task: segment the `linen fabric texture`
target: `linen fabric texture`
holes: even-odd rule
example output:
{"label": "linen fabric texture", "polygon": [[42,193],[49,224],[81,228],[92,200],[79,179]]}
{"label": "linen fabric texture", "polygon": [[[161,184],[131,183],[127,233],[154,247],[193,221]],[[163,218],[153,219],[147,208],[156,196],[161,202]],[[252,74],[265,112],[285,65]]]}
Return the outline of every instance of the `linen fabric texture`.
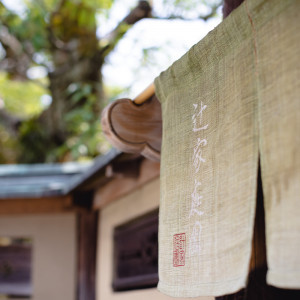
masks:
{"label": "linen fabric texture", "polygon": [[161,193],[159,231],[159,280],[158,289],[165,294],[176,297],[216,296],[233,293],[246,286],[248,274],[255,213],[258,161],[260,155],[265,211],[268,273],[267,283],[282,288],[300,288],[300,151],[300,103],[299,98],[300,58],[300,1],[292,0],[280,1],[246,0],[225,20],[155,80],[156,94],[162,106],[163,124],[163,137],[161,163]]}

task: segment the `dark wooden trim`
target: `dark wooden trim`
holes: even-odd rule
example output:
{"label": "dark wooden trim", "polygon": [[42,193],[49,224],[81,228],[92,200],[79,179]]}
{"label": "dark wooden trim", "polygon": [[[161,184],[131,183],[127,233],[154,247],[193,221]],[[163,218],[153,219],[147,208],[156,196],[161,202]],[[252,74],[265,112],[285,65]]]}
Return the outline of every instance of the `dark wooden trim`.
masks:
{"label": "dark wooden trim", "polygon": [[139,174],[138,178],[132,177],[122,177],[113,179],[97,190],[95,193],[93,208],[96,209],[100,209],[112,202],[140,187],[144,184],[154,179],[159,177],[160,171],[160,163],[148,160],[149,159],[145,159],[141,161],[139,168]]}
{"label": "dark wooden trim", "polygon": [[73,202],[72,202],[75,207],[79,207],[81,208],[88,209],[88,210],[92,207],[93,201],[94,192],[93,190],[90,190],[86,191],[75,191],[72,196]]}
{"label": "dark wooden trim", "polygon": [[261,267],[263,268],[258,268],[250,272],[246,288],[243,289],[234,294],[226,295],[220,297],[216,297],[216,300],[300,300],[300,290],[296,290],[282,289],[267,285],[266,280],[267,267]]}
{"label": "dark wooden trim", "polygon": [[263,268],[267,266],[265,232],[265,224],[264,203],[262,185],[260,166],[258,170],[257,184],[257,188],[256,209],[254,227],[252,243],[252,250],[250,264],[250,272],[256,269]]}
{"label": "dark wooden trim", "polygon": [[30,214],[53,213],[58,213],[69,212],[73,211],[72,205],[72,201],[71,196],[67,196],[57,197],[52,197],[24,199],[10,199],[0,200],[0,215]]}
{"label": "dark wooden trim", "polygon": [[77,287],[77,300],[96,300],[96,295],[95,291],[96,289],[96,262],[97,242],[98,220],[98,212],[86,211],[78,214],[77,224],[78,232],[78,264]]}

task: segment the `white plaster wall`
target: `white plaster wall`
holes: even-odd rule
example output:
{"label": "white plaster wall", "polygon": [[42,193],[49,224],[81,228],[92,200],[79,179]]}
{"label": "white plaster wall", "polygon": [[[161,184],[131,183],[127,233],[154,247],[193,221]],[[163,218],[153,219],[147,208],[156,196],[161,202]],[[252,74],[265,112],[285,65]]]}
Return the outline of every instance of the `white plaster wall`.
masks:
{"label": "white plaster wall", "polygon": [[75,294],[76,250],[76,218],[75,214],[60,214],[56,215],[48,215],[10,216],[0,217],[0,236],[21,236],[33,238],[33,295],[32,300],[75,300]]}
{"label": "white plaster wall", "polygon": [[[141,290],[122,292],[113,292],[111,285],[112,281],[113,249],[113,231],[114,227],[122,224],[136,217],[151,211],[159,206],[159,197],[160,193],[159,186],[159,178],[145,185],[141,188],[136,190],[130,194],[117,200],[106,207],[100,212],[99,232],[97,256],[98,257],[97,266],[97,300],[169,300],[174,298],[163,295],[154,288]],[[213,297],[201,297],[193,299],[204,300],[213,300]],[[180,300],[185,298],[176,298]]]}

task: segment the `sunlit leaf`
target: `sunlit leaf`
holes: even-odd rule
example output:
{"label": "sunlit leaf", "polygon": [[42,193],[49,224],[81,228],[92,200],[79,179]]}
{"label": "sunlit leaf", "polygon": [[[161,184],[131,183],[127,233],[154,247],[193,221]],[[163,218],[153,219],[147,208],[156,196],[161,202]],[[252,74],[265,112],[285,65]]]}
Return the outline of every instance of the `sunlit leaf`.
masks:
{"label": "sunlit leaf", "polygon": [[25,116],[36,115],[42,111],[42,107],[40,99],[41,97],[46,91],[38,85],[34,83],[29,82],[25,82],[11,81],[7,79],[5,75],[0,73],[0,96],[3,100],[5,104],[6,109],[17,114],[21,116]]}

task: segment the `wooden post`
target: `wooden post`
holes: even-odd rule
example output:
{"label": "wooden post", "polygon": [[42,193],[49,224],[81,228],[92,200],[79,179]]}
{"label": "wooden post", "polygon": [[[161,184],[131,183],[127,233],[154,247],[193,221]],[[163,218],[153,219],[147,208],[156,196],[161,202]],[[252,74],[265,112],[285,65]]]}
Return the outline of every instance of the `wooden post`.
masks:
{"label": "wooden post", "polygon": [[96,282],[96,261],[97,239],[98,213],[99,212],[89,211],[78,213],[78,259],[77,296],[77,300],[95,300],[96,298],[95,292]]}

